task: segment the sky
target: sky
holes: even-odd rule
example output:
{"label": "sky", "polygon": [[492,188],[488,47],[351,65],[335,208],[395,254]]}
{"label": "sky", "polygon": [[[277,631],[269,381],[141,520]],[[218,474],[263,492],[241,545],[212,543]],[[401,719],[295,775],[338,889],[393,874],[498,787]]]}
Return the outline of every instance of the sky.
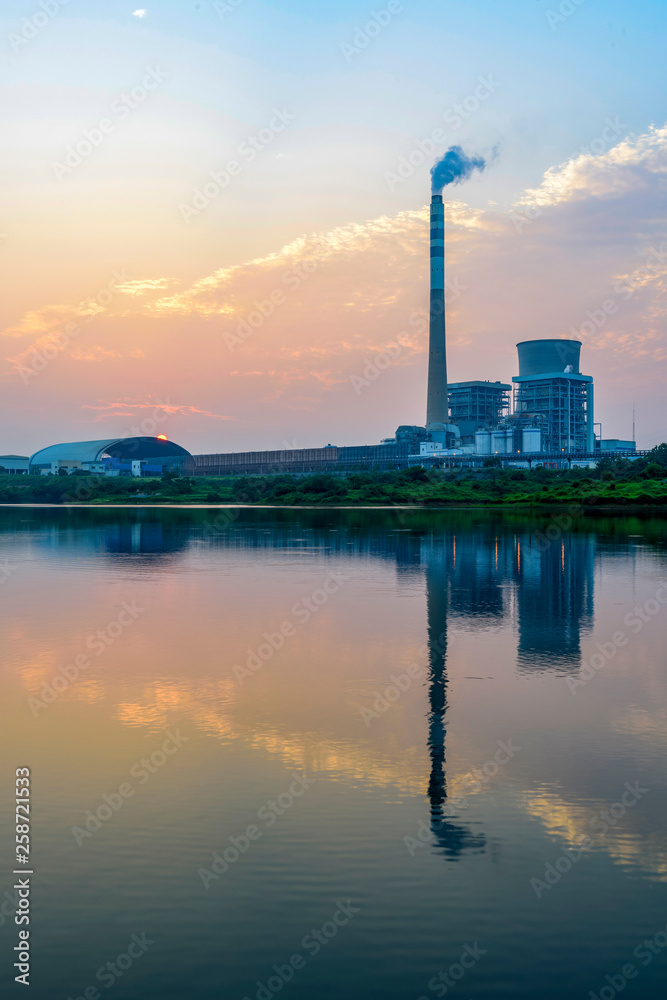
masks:
{"label": "sky", "polygon": [[517,373],[516,342],[544,336],[582,339],[582,371],[595,378],[596,416],[605,437],[631,437],[634,403],[638,445],[645,448],[667,439],[665,296],[667,277],[666,3],[662,0],[630,5],[612,0],[381,0],[202,1],[164,0],[141,9],[117,0],[5,0],[0,21],[0,274],[0,454],[27,454],[57,442],[162,432],[194,454],[378,442],[402,424],[425,424],[430,166],[453,143],[487,159],[487,170],[446,191],[449,380],[509,380]]}

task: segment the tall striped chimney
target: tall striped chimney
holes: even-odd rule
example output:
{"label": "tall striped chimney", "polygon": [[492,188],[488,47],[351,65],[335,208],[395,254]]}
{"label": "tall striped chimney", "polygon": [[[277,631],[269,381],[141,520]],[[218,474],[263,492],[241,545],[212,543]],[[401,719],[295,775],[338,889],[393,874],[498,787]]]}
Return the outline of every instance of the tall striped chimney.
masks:
{"label": "tall striped chimney", "polygon": [[434,194],[431,201],[430,220],[430,256],[431,272],[430,295],[429,351],[426,430],[441,430],[449,423],[447,381],[444,278],[445,250],[445,222],[443,196],[439,194]]}

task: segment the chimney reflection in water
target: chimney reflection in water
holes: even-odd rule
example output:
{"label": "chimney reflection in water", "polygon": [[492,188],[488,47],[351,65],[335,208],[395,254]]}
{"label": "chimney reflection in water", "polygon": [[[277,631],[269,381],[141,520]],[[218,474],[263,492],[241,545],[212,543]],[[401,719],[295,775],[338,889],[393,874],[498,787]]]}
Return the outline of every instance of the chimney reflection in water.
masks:
{"label": "chimney reflection in water", "polygon": [[449,545],[453,556],[455,540],[452,536],[436,553],[432,546],[425,567],[427,610],[429,709],[428,720],[428,745],[431,767],[428,785],[431,830],[444,854],[451,859],[459,856],[465,851],[483,851],[486,844],[485,836],[472,834],[466,827],[450,818],[456,811],[447,801],[445,739],[446,735],[447,689],[447,619],[449,599]]}

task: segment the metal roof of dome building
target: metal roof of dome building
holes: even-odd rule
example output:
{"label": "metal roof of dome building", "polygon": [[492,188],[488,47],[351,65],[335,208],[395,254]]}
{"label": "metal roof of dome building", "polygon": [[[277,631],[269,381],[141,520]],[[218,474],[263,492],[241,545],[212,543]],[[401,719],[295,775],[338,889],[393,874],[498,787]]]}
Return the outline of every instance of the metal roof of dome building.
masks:
{"label": "metal roof of dome building", "polygon": [[164,438],[150,437],[125,437],[127,438],[64,443],[53,445],[35,452],[30,458],[30,466],[49,466],[54,462],[62,461],[69,462],[78,462],[85,464],[99,462],[106,456],[127,462],[138,460],[161,462],[169,459],[190,458],[190,453],[179,445]]}

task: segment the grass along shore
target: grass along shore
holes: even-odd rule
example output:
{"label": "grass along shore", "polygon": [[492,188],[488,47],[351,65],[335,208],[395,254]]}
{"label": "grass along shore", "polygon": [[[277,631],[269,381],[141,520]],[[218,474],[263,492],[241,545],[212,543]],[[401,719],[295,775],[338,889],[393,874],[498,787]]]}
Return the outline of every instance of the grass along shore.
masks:
{"label": "grass along shore", "polygon": [[360,505],[479,506],[532,506],[580,504],[595,506],[667,506],[667,444],[661,444],[645,457],[633,461],[603,459],[595,470],[502,469],[493,458],[482,470],[425,470],[419,467],[387,472],[368,471],[343,474],[241,476],[188,478],[169,474],[157,479],[136,479],[129,477],[96,477],[86,473],[54,476],[17,476],[0,474],[0,504],[129,504],[225,504],[355,506]]}

